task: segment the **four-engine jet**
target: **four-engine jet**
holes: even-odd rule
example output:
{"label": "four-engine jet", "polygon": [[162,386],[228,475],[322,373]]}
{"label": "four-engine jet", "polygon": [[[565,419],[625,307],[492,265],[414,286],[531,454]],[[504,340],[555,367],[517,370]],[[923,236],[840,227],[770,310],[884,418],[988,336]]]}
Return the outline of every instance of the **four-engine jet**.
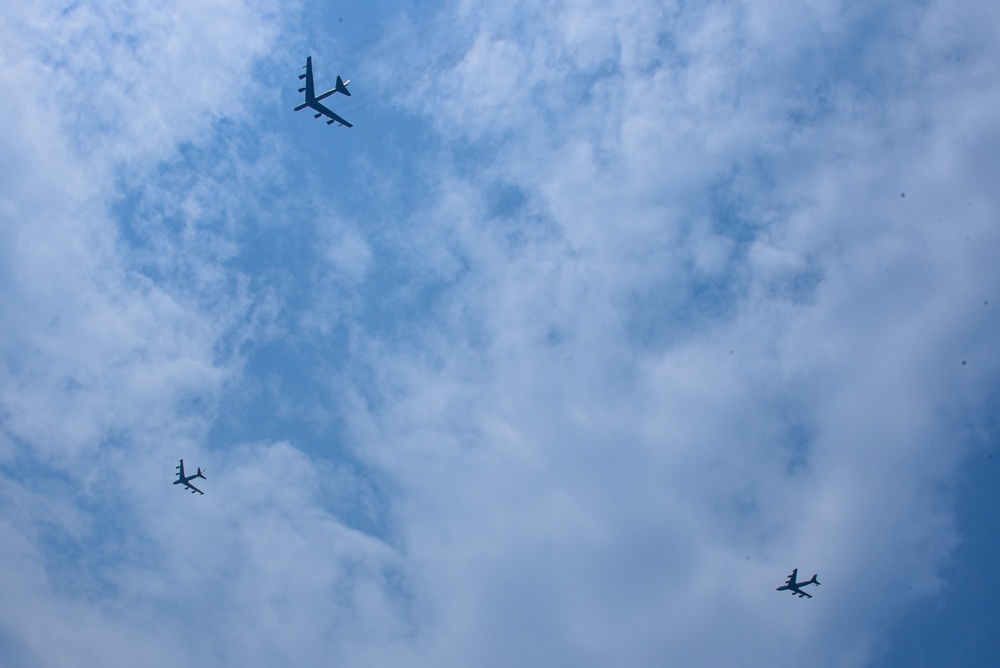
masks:
{"label": "four-engine jet", "polygon": [[797,572],[797,568],[791,572],[785,585],[778,587],[776,591],[788,590],[800,597],[812,597],[811,595],[802,591],[801,587],[812,584],[819,586],[820,584],[817,579],[817,575],[815,573],[810,580],[800,582],[796,582]]}
{"label": "four-engine jet", "polygon": [[177,469],[178,479],[172,483],[175,484],[183,484],[185,488],[190,489],[192,494],[196,493],[205,494],[201,490],[194,486],[190,481],[196,478],[206,479],[200,466],[196,473],[190,476],[185,476],[183,459],[181,459],[179,465],[175,468]]}
{"label": "four-engine jet", "polygon": [[317,96],[315,92],[311,60],[310,55],[304,68],[306,72],[298,77],[306,80],[305,86],[298,91],[305,94],[305,99],[304,103],[296,107],[295,112],[309,107],[315,112],[315,119],[326,115],[330,120],[326,121],[328,125],[338,122],[341,126],[354,127],[350,123],[319,102],[336,93],[341,93],[348,97],[352,94],[346,89],[350,81],[344,81],[338,74],[335,87]]}

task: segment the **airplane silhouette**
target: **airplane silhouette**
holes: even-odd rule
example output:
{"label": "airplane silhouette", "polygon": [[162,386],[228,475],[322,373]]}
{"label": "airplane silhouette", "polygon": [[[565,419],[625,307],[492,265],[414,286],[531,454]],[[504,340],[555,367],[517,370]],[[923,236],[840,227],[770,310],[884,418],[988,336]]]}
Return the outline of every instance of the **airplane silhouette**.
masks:
{"label": "airplane silhouette", "polygon": [[201,494],[205,494],[201,490],[194,486],[190,481],[196,478],[206,479],[200,466],[196,473],[190,476],[185,476],[183,459],[181,459],[179,465],[176,467],[177,471],[178,479],[172,483],[175,485],[182,484],[191,491],[192,494],[196,493]]}
{"label": "airplane silhouette", "polygon": [[317,96],[315,92],[311,60],[310,55],[304,68],[306,72],[298,77],[301,79],[306,79],[306,85],[298,91],[305,94],[305,102],[293,110],[298,111],[308,107],[315,111],[315,119],[326,115],[330,120],[326,121],[328,125],[336,122],[349,128],[354,126],[319,102],[338,92],[346,96],[352,95],[347,89],[350,80],[344,82],[338,74],[335,87]]}
{"label": "airplane silhouette", "polygon": [[800,582],[796,582],[797,572],[797,568],[792,571],[784,586],[777,587],[776,591],[780,591],[787,590],[791,591],[793,595],[798,594],[799,597],[812,597],[811,595],[802,591],[801,587],[812,584],[819,586],[820,584],[817,579],[817,574],[814,574],[810,580]]}

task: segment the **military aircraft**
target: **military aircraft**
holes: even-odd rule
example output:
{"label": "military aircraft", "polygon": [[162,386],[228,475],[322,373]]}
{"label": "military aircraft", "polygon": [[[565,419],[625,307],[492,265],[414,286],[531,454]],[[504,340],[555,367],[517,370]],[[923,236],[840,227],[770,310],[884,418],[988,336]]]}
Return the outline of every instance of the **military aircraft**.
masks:
{"label": "military aircraft", "polygon": [[812,584],[819,586],[820,584],[817,579],[817,575],[815,573],[810,580],[800,582],[796,582],[797,572],[797,568],[791,572],[785,585],[778,587],[776,591],[788,590],[800,597],[812,597],[811,595],[802,591],[801,587]]}
{"label": "military aircraft", "polygon": [[196,478],[206,479],[200,466],[196,473],[190,476],[185,476],[183,459],[181,459],[177,468],[178,479],[172,483],[175,484],[182,484],[193,493],[205,494],[201,490],[194,486],[190,481]]}
{"label": "military aircraft", "polygon": [[315,119],[326,115],[330,120],[326,121],[328,125],[338,122],[341,126],[353,127],[353,125],[319,102],[336,93],[341,93],[348,97],[352,94],[347,90],[350,80],[344,81],[338,74],[335,87],[317,96],[315,92],[311,60],[309,55],[305,66],[306,74],[299,75],[299,79],[305,79],[306,85],[298,91],[305,94],[305,102],[293,110],[298,111],[308,107],[315,111]]}

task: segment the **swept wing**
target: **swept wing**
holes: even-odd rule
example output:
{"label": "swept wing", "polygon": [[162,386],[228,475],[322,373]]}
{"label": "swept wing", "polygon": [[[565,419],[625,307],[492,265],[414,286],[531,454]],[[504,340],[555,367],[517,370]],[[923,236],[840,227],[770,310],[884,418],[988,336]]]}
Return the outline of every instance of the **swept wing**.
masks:
{"label": "swept wing", "polygon": [[188,481],[186,479],[183,483],[185,487],[191,489],[193,494],[196,492],[200,494],[204,495],[204,492],[199,489]]}
{"label": "swept wing", "polygon": [[349,128],[354,126],[331,110],[317,101],[312,101],[306,105],[319,113],[315,115],[318,119],[321,115],[330,118],[327,122],[328,125],[332,124],[336,122],[343,126],[349,127]]}

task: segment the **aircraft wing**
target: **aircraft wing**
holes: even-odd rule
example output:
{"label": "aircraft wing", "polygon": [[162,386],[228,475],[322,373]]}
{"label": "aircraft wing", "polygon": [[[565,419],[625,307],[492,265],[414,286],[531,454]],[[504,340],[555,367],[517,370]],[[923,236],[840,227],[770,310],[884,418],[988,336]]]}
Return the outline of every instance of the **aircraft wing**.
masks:
{"label": "aircraft wing", "polygon": [[312,101],[308,106],[331,119],[328,124],[335,122],[347,127],[353,127],[353,125],[317,101]]}
{"label": "aircraft wing", "polygon": [[796,590],[800,597],[807,597],[812,598],[812,595],[805,592],[800,589]]}
{"label": "aircraft wing", "polygon": [[185,487],[189,488],[195,492],[204,495],[204,492],[199,489],[189,482],[185,481],[184,483]]}
{"label": "aircraft wing", "polygon": [[181,459],[177,468],[178,472],[179,479],[184,479],[185,477],[183,459]]}
{"label": "aircraft wing", "polygon": [[311,56],[308,56],[305,68],[306,72],[304,76],[306,81],[304,93],[305,93],[305,99],[308,100],[314,99],[315,95],[314,88],[314,83],[311,62]]}
{"label": "aircraft wing", "polygon": [[788,577],[786,584],[790,585],[794,585],[796,582],[797,572],[797,568],[792,570],[792,572]]}

